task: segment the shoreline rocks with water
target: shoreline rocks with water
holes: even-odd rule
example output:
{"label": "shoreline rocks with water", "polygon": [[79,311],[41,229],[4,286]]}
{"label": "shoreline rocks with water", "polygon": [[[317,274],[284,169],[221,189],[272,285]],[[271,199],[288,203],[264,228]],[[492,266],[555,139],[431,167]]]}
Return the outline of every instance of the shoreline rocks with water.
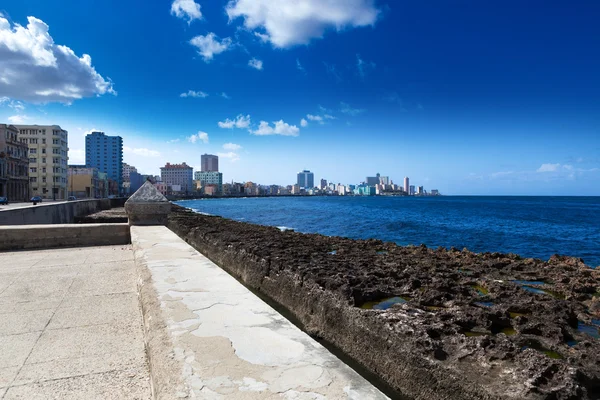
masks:
{"label": "shoreline rocks with water", "polygon": [[326,340],[360,363],[409,399],[600,399],[600,341],[597,334],[600,321],[600,272],[587,266],[579,259],[555,256],[546,262],[510,254],[490,253],[477,254],[465,250],[400,246],[375,240],[358,240],[299,233],[196,214],[174,205],[168,226],[193,246],[247,285],[289,310],[311,334]]}

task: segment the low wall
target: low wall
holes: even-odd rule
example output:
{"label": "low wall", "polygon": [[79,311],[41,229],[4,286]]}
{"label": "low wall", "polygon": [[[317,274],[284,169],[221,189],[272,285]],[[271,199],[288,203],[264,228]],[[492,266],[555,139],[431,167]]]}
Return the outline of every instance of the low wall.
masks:
{"label": "low wall", "polygon": [[0,211],[0,225],[22,225],[45,224],[67,224],[75,222],[75,218],[95,213],[102,210],[106,210],[117,207],[123,207],[126,199],[124,198],[117,198],[113,199],[98,199],[82,200],[59,203],[39,203],[38,205]]}
{"label": "low wall", "polygon": [[131,243],[129,227],[126,223],[124,224],[80,224],[32,225],[4,226],[0,227],[0,251],[10,251],[28,249],[53,248],[60,247],[80,247],[91,246],[122,245]]}

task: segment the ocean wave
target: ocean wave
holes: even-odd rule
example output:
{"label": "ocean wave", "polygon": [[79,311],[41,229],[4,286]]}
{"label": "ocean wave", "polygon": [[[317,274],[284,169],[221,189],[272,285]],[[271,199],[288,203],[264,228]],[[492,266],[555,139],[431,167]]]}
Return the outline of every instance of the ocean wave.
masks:
{"label": "ocean wave", "polygon": [[278,226],[276,227],[282,231],[293,231],[296,229],[294,228],[283,226]]}

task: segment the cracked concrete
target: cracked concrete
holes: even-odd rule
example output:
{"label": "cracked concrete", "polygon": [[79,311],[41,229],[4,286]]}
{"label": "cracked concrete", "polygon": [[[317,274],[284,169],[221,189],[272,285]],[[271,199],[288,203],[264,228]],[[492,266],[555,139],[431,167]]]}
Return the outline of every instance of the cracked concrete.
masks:
{"label": "cracked concrete", "polygon": [[[155,394],[157,398],[172,399],[179,397],[210,399],[387,399],[382,393],[309,336],[296,327],[216,265],[188,245],[167,228],[158,226],[145,227],[133,226],[131,232],[136,262],[141,278],[139,282]],[[180,378],[172,377],[173,372]]]}
{"label": "cracked concrete", "polygon": [[142,321],[136,290],[136,278],[131,245],[94,247],[0,253],[0,400],[23,399],[151,399],[148,364],[145,355]]}

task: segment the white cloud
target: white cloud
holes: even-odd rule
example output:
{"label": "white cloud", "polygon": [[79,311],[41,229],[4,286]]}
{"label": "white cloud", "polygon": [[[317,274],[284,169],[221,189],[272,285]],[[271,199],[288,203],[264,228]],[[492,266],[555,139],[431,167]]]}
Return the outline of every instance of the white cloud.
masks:
{"label": "white cloud", "polygon": [[375,69],[376,65],[374,62],[367,62],[362,59],[361,58],[359,54],[356,55],[357,59],[357,63],[356,65],[359,76],[364,79],[364,78],[369,71]]}
{"label": "white cloud", "polygon": [[556,172],[561,166],[562,165],[558,163],[556,164],[552,164],[548,163],[546,164],[542,164],[536,171],[541,173],[544,172]]}
{"label": "white cloud", "polygon": [[239,160],[240,158],[238,154],[234,152],[230,152],[224,153],[219,152],[218,154],[217,152],[218,157],[223,158],[230,159],[231,162],[235,162]]}
{"label": "white cloud", "polygon": [[178,139],[173,139],[166,142],[168,143],[176,143],[180,142],[180,139],[176,138]]}
{"label": "white cloud", "polygon": [[192,135],[191,136],[187,138],[189,142],[194,143],[198,142],[196,141],[201,141],[206,144],[209,142],[209,138],[207,133],[202,131],[200,131],[196,134]]}
{"label": "white cloud", "polygon": [[202,56],[204,61],[208,63],[213,59],[214,55],[220,54],[228,50],[231,46],[232,42],[230,38],[225,38],[221,40],[212,32],[204,36],[201,35],[197,36],[190,40],[190,44],[197,48],[198,53]]}
{"label": "white cloud", "polygon": [[29,119],[26,115],[16,115],[8,117],[8,121],[12,124],[23,124],[25,121]]}
{"label": "white cloud", "polygon": [[92,133],[93,132],[101,132],[103,131],[98,129],[94,128],[86,131],[84,131],[83,136],[86,136]]}
{"label": "white cloud", "polygon": [[307,127],[308,125],[308,124],[307,120],[303,118],[300,123],[301,127]]}
{"label": "white cloud", "polygon": [[337,119],[336,117],[328,114],[324,114],[323,116],[325,119],[329,119],[333,120]]}
{"label": "white cloud", "polygon": [[111,81],[98,74],[92,65],[91,57],[85,53],[80,59],[69,47],[55,44],[49,33],[49,26],[39,19],[29,16],[27,27],[17,24],[12,25],[7,19],[0,15],[0,96],[37,103],[57,102],[70,103],[75,100],[110,93],[116,95]]}
{"label": "white cloud", "polygon": [[263,34],[259,32],[254,32],[254,35],[259,38],[261,42],[266,43],[268,40],[269,42],[269,36],[265,34]]}
{"label": "white cloud", "polygon": [[230,95],[229,97],[225,92],[222,92],[220,96],[226,99],[231,99]]}
{"label": "white cloud", "polygon": [[69,165],[81,165],[85,164],[85,150],[83,149],[79,149],[69,148],[68,154],[69,160]]}
{"label": "white cloud", "polygon": [[255,58],[252,58],[248,63],[249,66],[258,70],[262,70],[263,68],[263,61]]}
{"label": "white cloud", "polygon": [[251,122],[250,115],[243,116],[245,115],[240,114],[233,120],[227,119],[223,121],[218,122],[218,126],[221,128],[230,129],[234,128],[244,129],[249,127]]}
{"label": "white cloud", "polygon": [[182,93],[181,92],[180,97],[185,98],[189,97],[200,98],[205,98],[209,96],[208,94],[202,91],[198,91],[190,90],[187,92]]}
{"label": "white cloud", "polygon": [[302,72],[305,73],[306,73],[306,70],[305,69],[300,62],[299,59],[296,59],[297,69]]}
{"label": "white cloud", "polygon": [[282,120],[274,122],[274,127],[271,127],[267,121],[261,121],[257,130],[251,132],[252,134],[260,136],[271,135],[294,136],[298,136],[300,131],[298,127],[294,125],[290,125],[286,123]]}
{"label": "white cloud", "polygon": [[323,121],[323,118],[321,116],[308,114],[307,117],[309,120],[314,121]]}
{"label": "white cloud", "polygon": [[231,143],[227,143],[223,145],[223,149],[233,151],[237,151],[241,149],[243,147],[237,144]]}
{"label": "white cloud", "polygon": [[230,21],[240,17],[244,18],[244,26],[250,30],[260,30],[262,35],[268,36],[268,40],[276,47],[283,48],[303,44],[307,44],[313,39],[322,37],[326,30],[331,28],[340,31],[346,28],[367,26],[375,24],[380,12],[375,6],[373,0],[281,0],[277,1],[269,0],[230,0],[226,8]]}
{"label": "white cloud", "polygon": [[340,112],[351,116],[355,116],[360,114],[364,112],[366,110],[362,109],[356,109],[352,108],[349,104],[342,102],[340,104]]}
{"label": "white cloud", "polygon": [[23,103],[19,101],[11,100],[10,98],[6,97],[0,97],[0,106],[3,105],[7,105],[8,107],[20,112],[24,111],[25,107]]}
{"label": "white cloud", "polygon": [[188,20],[188,24],[191,24],[192,21],[196,19],[200,20],[202,19],[201,6],[192,0],[174,0],[171,6],[171,14],[179,18]]}
{"label": "white cloud", "polygon": [[161,153],[159,151],[147,149],[148,148],[132,148],[124,145],[123,150],[125,154],[132,154],[144,157],[160,157]]}

